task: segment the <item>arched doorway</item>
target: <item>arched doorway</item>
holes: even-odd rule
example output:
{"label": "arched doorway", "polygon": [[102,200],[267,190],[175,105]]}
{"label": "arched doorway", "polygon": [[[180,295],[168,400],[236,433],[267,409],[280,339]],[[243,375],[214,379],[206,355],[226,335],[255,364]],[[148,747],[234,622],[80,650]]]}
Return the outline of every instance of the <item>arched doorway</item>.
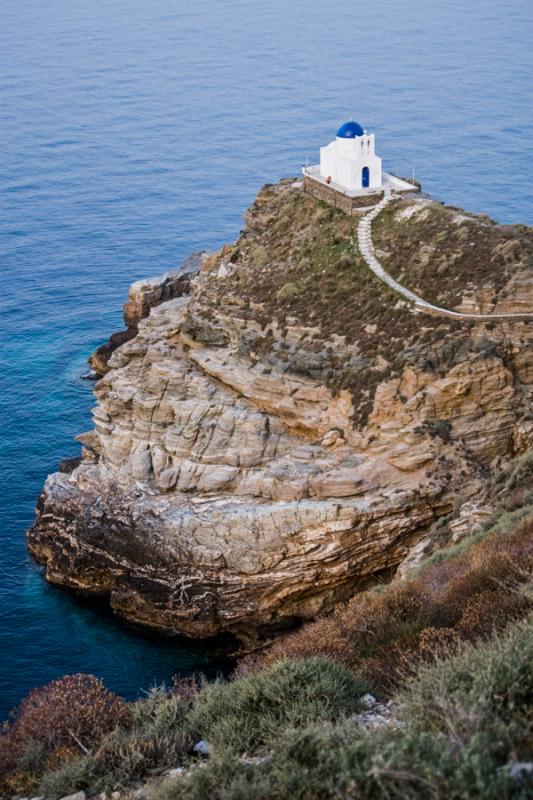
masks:
{"label": "arched doorway", "polygon": [[368,188],[369,186],[369,168],[370,167],[366,166],[362,168],[362,188]]}

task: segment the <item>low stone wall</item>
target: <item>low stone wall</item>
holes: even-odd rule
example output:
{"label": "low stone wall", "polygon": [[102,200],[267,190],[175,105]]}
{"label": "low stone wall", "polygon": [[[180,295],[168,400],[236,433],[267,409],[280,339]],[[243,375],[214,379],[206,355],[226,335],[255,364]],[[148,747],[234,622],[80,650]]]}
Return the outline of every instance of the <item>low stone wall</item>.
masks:
{"label": "low stone wall", "polygon": [[338,191],[332,187],[317,181],[310,177],[305,175],[303,179],[303,188],[305,192],[333,207],[338,208],[347,214],[351,216],[366,208],[376,205],[382,199],[384,195],[383,191],[372,193],[372,194],[350,197]]}

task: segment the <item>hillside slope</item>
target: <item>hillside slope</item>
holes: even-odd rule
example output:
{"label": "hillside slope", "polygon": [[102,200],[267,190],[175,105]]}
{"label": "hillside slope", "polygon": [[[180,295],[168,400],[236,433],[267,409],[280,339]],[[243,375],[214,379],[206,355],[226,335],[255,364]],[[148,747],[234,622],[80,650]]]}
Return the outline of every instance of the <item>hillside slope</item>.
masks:
{"label": "hillside slope", "polygon": [[[188,295],[162,302],[138,323],[138,334],[114,351],[96,388],[95,431],[84,437],[84,458],[71,474],[57,473],[47,479],[28,540],[31,553],[46,565],[46,576],[52,582],[108,597],[116,613],[151,627],[200,637],[230,632],[247,641],[332,609],[334,604],[436,544],[435,527],[444,515],[456,516],[456,537],[484,515],[489,477],[531,446],[533,421],[530,411],[533,379],[532,322],[522,321],[463,323],[417,313],[371,274],[357,250],[354,220],[304,194],[291,180],[263,188],[246,216],[246,226],[237,242],[204,259]],[[417,197],[390,204],[375,240],[389,269],[422,293],[462,308],[503,308],[533,306],[531,274],[531,231],[521,226],[501,226],[470,214],[468,224],[440,204]],[[429,275],[430,263],[451,270]]]}

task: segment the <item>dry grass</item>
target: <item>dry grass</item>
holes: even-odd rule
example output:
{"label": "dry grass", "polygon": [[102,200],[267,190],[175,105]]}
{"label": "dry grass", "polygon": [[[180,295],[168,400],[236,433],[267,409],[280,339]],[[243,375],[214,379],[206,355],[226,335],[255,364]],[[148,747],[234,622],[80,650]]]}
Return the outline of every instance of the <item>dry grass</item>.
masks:
{"label": "dry grass", "polygon": [[380,690],[390,692],[424,659],[440,649],[444,643],[488,637],[514,619],[525,616],[532,603],[520,590],[520,586],[531,578],[533,571],[533,516],[529,516],[506,535],[489,534],[466,552],[431,565],[407,582],[394,584],[380,592],[370,590],[357,595],[326,618],[314,622],[280,640],[261,656],[243,659],[239,668],[240,673],[261,669],[281,658],[304,658],[317,654],[327,655],[347,665],[365,677]]}
{"label": "dry grass", "polygon": [[503,292],[513,274],[518,270],[527,269],[533,258],[533,229],[520,225],[499,225],[486,217],[467,214],[461,210],[433,203],[405,221],[398,221],[397,214],[412,201],[405,200],[390,206],[379,216],[373,227],[375,245],[383,253],[382,260],[385,267],[393,276],[431,302],[451,307],[458,305],[464,293],[472,288],[485,287],[489,296],[495,298]]}

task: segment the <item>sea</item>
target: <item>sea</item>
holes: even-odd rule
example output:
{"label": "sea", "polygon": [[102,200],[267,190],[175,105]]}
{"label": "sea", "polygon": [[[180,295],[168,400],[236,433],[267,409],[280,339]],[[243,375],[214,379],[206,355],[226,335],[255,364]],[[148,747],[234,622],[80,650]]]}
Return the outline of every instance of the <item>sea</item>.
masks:
{"label": "sea", "polygon": [[121,310],[130,282],[174,268],[192,251],[215,249],[239,235],[245,211],[263,184],[299,174],[302,164],[318,161],[318,148],[332,139],[340,123],[353,118],[374,134],[386,169],[421,181],[426,192],[450,204],[488,214],[499,222],[533,224],[533,78],[533,6],[531,0],[335,0],[50,0],[0,0],[0,305],[1,309],[0,620],[0,720],[31,689],[66,673],[87,672],[100,676],[109,687],[131,699],[178,674],[218,672],[218,657],[203,644],[152,636],[119,623],[105,608],[46,585],[41,569],[27,556],[25,538],[43,482],[61,459],[79,454],[74,435],[91,428],[92,384],[82,379],[90,352],[122,325]]}

